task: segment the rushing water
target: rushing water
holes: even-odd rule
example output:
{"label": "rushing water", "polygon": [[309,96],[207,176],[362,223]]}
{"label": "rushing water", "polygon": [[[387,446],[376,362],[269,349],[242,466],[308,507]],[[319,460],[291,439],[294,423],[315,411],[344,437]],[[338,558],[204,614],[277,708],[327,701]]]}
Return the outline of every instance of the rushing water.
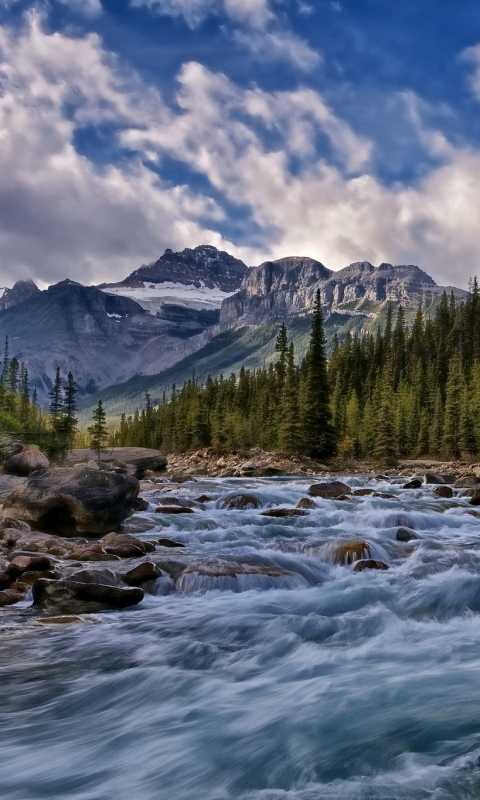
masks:
{"label": "rushing water", "polygon": [[[20,605],[4,611],[1,619],[0,794],[2,800],[284,800],[360,799],[365,800],[477,799],[480,794],[480,520],[467,514],[467,500],[438,500],[429,488],[405,492],[394,486],[398,501],[367,497],[343,501],[317,500],[318,508],[305,517],[281,519],[260,517],[260,510],[220,511],[211,501],[197,514],[161,517],[162,534],[189,546],[167,553],[168,559],[197,565],[222,560],[270,567],[268,576],[251,573],[235,584],[192,572],[184,576],[183,591],[151,597],[132,610],[89,616],[76,624],[48,624]],[[310,481],[257,480],[208,480],[175,488],[175,496],[193,497],[205,492],[215,500],[232,489],[253,492],[263,503],[293,506],[305,494]],[[333,550],[337,544],[360,539],[369,543],[372,556],[389,564],[390,570],[357,572],[334,563]],[[405,544],[395,540],[398,525],[414,528],[419,539]],[[376,483],[375,488],[392,492],[391,484]],[[353,486],[366,485],[366,480],[346,479]]]}

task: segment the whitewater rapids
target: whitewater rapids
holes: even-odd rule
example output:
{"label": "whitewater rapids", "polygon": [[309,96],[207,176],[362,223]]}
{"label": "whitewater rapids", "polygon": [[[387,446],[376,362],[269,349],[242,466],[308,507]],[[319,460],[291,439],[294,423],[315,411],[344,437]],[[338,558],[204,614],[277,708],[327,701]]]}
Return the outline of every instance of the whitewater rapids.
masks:
{"label": "whitewater rapids", "polygon": [[[157,597],[148,594],[142,604],[127,611],[89,615],[79,622],[51,625],[23,604],[4,610],[1,619],[0,794],[3,800],[324,800],[476,800],[480,793],[480,519],[467,514],[468,499],[440,500],[431,487],[405,492],[393,483],[344,478],[353,487],[368,486],[397,495],[393,501],[369,496],[341,501],[320,500],[308,516],[276,519],[259,515],[272,504],[294,507],[312,481],[289,479],[203,480],[171,489],[176,497],[212,496],[202,512],[185,515],[158,515],[152,510],[165,496],[165,487],[146,495],[153,505],[141,515],[158,522],[160,533],[188,547],[169,551],[166,558],[192,564],[231,562],[249,564],[252,570],[237,580],[228,575],[215,579],[192,568],[173,593],[167,580]],[[360,539],[368,543],[372,558],[388,563],[389,569],[358,572],[334,562],[335,546]],[[263,508],[231,511],[216,508],[217,498],[232,491],[246,491],[260,499]],[[418,538],[405,544],[396,540],[398,526],[410,527]]]}

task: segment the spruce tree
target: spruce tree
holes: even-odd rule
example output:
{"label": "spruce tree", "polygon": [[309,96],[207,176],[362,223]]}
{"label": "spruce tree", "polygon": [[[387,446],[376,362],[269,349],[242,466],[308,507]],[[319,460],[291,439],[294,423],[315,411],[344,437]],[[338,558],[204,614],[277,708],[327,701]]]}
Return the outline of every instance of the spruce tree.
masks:
{"label": "spruce tree", "polygon": [[90,436],[90,443],[91,449],[95,451],[98,463],[100,466],[101,454],[105,449],[108,433],[106,426],[106,414],[104,409],[102,400],[100,398],[92,415],[93,426],[92,424],[88,429]]}
{"label": "spruce tree", "polygon": [[460,356],[456,355],[451,359],[448,374],[446,393],[443,439],[443,449],[446,456],[456,459],[460,456],[461,449],[460,434],[460,428],[461,410],[463,394],[463,385]]}
{"label": "spruce tree", "polygon": [[330,404],[330,394],[327,369],[320,290],[317,290],[314,306],[310,340],[305,362],[305,380],[304,401],[302,417],[302,435],[305,452],[312,457],[321,459],[331,457],[335,451],[336,441],[335,432],[332,424]]}
{"label": "spruce tree", "polygon": [[63,446],[66,451],[73,447],[75,435],[77,431],[77,427],[78,419],[76,415],[78,408],[76,399],[77,391],[77,386],[73,376],[72,372],[69,372],[67,378],[63,399],[61,418],[59,425],[63,442]]}
{"label": "spruce tree", "polygon": [[294,347],[292,343],[288,349],[285,383],[282,399],[280,407],[281,411],[278,429],[278,441],[280,449],[290,453],[298,452],[300,448],[299,411],[298,383],[294,360]]}

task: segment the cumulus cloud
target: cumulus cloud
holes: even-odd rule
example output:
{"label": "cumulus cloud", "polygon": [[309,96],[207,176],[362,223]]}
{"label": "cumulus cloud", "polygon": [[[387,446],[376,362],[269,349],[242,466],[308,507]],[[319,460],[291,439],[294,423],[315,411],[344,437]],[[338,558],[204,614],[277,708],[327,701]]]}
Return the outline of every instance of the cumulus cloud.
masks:
{"label": "cumulus cloud", "polygon": [[145,6],[158,13],[173,16],[182,16],[190,26],[195,27],[212,14],[224,14],[237,22],[245,23],[252,27],[261,28],[274,18],[269,6],[269,0],[131,0],[131,6],[136,7]]}
{"label": "cumulus cloud", "polygon": [[31,276],[49,283],[70,276],[85,282],[122,277],[139,264],[152,259],[167,246],[182,247],[204,241],[222,243],[221,237],[204,226],[200,220],[209,219],[217,222],[224,214],[211,199],[191,192],[187,186],[168,186],[136,156],[128,162],[99,166],[79,154],[75,146],[75,133],[89,125],[148,123],[154,118],[161,120],[164,111],[160,97],[121,73],[114,59],[104,52],[97,37],[73,38],[58,33],[50,35],[44,32],[39,15],[33,12],[24,31],[19,36],[0,28],[0,79],[2,86],[0,100],[0,246],[3,280]]}
{"label": "cumulus cloud", "polygon": [[[183,65],[174,107],[165,104],[158,92],[126,72],[95,35],[81,37],[45,32],[40,16],[34,12],[20,34],[0,28],[0,171],[0,256],[3,274],[11,279],[28,275],[50,282],[69,276],[87,282],[122,277],[140,264],[153,259],[167,246],[177,249],[206,242],[227,249],[250,264],[287,255],[311,255],[335,270],[357,260],[416,263],[442,282],[464,285],[476,270],[480,242],[480,153],[472,148],[452,146],[438,131],[429,131],[422,123],[421,104],[411,95],[404,99],[425,149],[433,149],[439,164],[415,186],[384,186],[372,171],[373,144],[335,114],[319,93],[307,88],[280,92],[240,88],[222,74],[215,74],[196,63]],[[99,165],[79,153],[75,136],[92,126],[108,128],[119,148],[113,163]],[[248,210],[259,233],[256,248],[236,247],[220,234],[225,217],[223,204]],[[217,200],[184,186],[172,186],[160,177],[165,156],[176,159],[209,181]]]}

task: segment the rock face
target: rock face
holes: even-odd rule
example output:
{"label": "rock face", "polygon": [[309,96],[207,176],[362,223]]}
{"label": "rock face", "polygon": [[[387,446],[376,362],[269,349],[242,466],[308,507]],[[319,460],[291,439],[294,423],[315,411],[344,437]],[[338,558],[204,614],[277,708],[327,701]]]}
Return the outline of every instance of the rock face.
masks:
{"label": "rock face", "polygon": [[84,534],[104,534],[116,529],[131,513],[138,495],[139,483],[135,478],[129,475],[82,469],[58,468],[32,475],[23,485],[18,487],[6,500],[3,511],[5,516],[13,516],[28,523],[37,530],[64,536],[74,536]]}
{"label": "rock face", "polygon": [[4,464],[4,469],[7,474],[19,477],[25,477],[38,470],[48,469],[50,465],[47,457],[37,449],[26,449],[21,452],[10,457]]}
{"label": "rock face", "polygon": [[[221,323],[250,324],[261,324],[274,314],[281,318],[312,307],[317,289],[321,291],[322,304],[327,315],[336,311],[359,313],[367,303],[379,305],[389,301],[400,302],[404,305],[418,305],[419,301],[429,302],[443,293],[443,288],[436,285],[435,281],[418,267],[413,265],[394,266],[383,262],[377,268],[368,262],[356,262],[334,273],[319,262],[311,258],[290,257],[267,262],[249,271],[239,292],[223,302],[220,319]],[[461,290],[456,290],[458,296],[465,296]]]}
{"label": "rock face", "polygon": [[4,288],[0,298],[0,311],[4,310],[11,307],[40,293],[40,290],[32,280],[19,280],[14,285],[12,289]]}

